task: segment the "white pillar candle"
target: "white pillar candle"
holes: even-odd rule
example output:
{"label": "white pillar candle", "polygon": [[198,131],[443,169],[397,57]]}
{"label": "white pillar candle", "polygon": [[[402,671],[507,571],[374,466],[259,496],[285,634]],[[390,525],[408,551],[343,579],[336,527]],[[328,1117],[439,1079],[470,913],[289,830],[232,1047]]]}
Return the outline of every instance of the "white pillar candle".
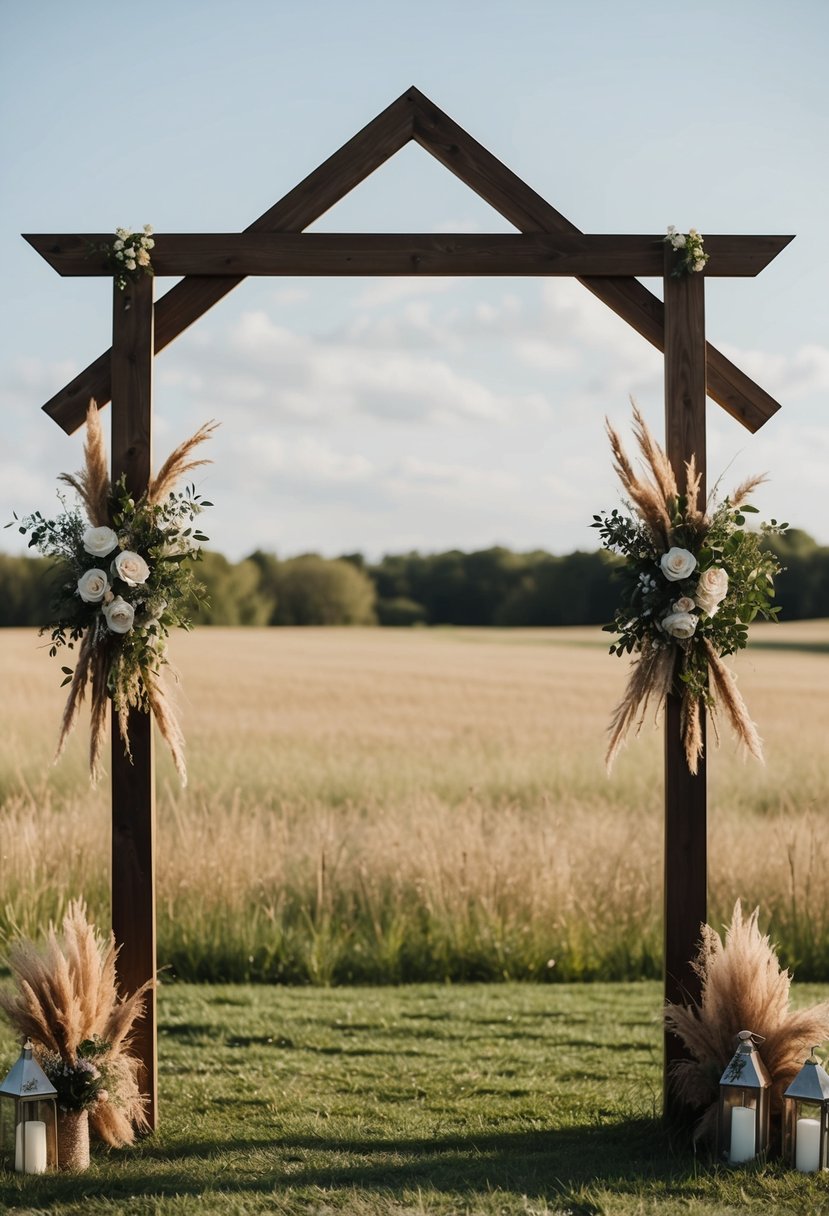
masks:
{"label": "white pillar candle", "polygon": [[819,1119],[803,1117],[797,1120],[796,1131],[796,1148],[795,1161],[796,1169],[802,1172],[811,1172],[819,1170],[820,1126]]}
{"label": "white pillar candle", "polygon": [[24,1172],[23,1134],[25,1129],[25,1174],[39,1174],[45,1172],[47,1167],[47,1149],[46,1124],[42,1121],[27,1121],[16,1126],[15,1169],[19,1172]]}
{"label": "white pillar candle", "polygon": [[754,1109],[746,1107],[733,1107],[731,1121],[731,1139],[729,1159],[732,1163],[740,1163],[752,1159],[755,1155],[755,1131],[756,1115]]}

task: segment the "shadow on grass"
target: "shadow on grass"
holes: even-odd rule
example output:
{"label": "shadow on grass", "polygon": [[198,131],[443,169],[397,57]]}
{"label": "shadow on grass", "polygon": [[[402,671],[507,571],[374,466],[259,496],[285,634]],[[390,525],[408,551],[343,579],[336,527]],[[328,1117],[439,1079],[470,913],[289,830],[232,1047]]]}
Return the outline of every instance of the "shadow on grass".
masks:
{"label": "shadow on grass", "polygon": [[[396,1197],[417,1188],[465,1196],[499,1190],[535,1197],[571,1198],[571,1211],[586,1215],[595,1210],[584,1198],[583,1186],[610,1182],[615,1190],[636,1192],[649,1182],[668,1195],[680,1191],[687,1196],[693,1162],[687,1152],[677,1152],[660,1120],[643,1118],[622,1123],[594,1123],[556,1130],[500,1133],[470,1133],[406,1139],[276,1136],[272,1139],[159,1142],[147,1140],[134,1153],[114,1154],[111,1159],[129,1167],[104,1181],[106,1195],[116,1201],[139,1195],[149,1198],[217,1192],[244,1195],[267,1194],[284,1187],[376,1191]],[[68,1196],[65,1179],[52,1176],[28,1180],[25,1203],[42,1207],[70,1198],[76,1203],[86,1195],[100,1194],[103,1180],[92,1175],[74,1179]],[[0,1197],[10,1204],[12,1193],[0,1183]],[[232,1159],[232,1173],[221,1166],[224,1155]],[[219,1167],[206,1173],[208,1161]]]}

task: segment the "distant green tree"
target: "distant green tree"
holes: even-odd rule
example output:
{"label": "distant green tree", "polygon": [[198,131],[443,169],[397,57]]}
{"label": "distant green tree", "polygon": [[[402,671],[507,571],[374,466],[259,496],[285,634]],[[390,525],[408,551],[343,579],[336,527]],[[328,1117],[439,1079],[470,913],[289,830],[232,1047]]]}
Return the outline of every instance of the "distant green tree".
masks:
{"label": "distant green tree", "polygon": [[275,576],[276,606],[275,623],[283,625],[370,625],[376,623],[375,606],[376,592],[372,580],[352,562],[341,559],[325,559],[313,553],[278,562],[273,572]]}
{"label": "distant green tree", "polygon": [[811,619],[829,617],[829,548],[819,546],[809,534],[793,527],[781,536],[769,536],[765,543],[777,556],[783,568],[775,580],[775,602],[781,606],[781,619]]}
{"label": "distant green tree", "polygon": [[49,623],[55,573],[54,564],[46,558],[21,556],[0,555],[0,627],[15,626],[41,626]]}
{"label": "distant green tree", "polygon": [[376,604],[377,621],[381,626],[404,626],[421,625],[426,623],[426,610],[422,605],[404,596],[399,596],[388,599],[377,599]]}
{"label": "distant green tree", "polygon": [[263,588],[260,570],[256,563],[249,558],[233,565],[219,553],[204,550],[202,560],[196,568],[197,577],[205,586],[209,603],[200,609],[195,620],[201,624],[231,626],[259,626],[269,624],[275,609],[274,596]]}

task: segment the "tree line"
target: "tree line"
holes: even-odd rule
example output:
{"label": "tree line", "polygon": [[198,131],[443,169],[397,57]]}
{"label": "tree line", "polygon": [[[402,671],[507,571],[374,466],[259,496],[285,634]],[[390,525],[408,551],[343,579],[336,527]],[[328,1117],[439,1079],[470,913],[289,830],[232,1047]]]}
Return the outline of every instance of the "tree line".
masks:
{"label": "tree line", "polygon": [[[237,564],[214,552],[206,551],[197,571],[207,590],[209,605],[198,613],[199,623],[230,626],[303,625],[413,625],[518,626],[599,625],[612,619],[617,599],[616,560],[605,552],[576,552],[559,557],[540,550],[520,553],[500,546],[472,552],[454,550],[433,554],[410,553],[385,556],[373,564],[357,552],[330,559],[312,553],[285,559],[258,550]],[[784,536],[768,540],[785,568],[778,577],[776,601],[782,606],[782,619],[829,618],[829,547],[821,547],[806,533],[793,528]],[[0,626],[39,626],[49,620],[53,572],[47,559],[0,555]]]}

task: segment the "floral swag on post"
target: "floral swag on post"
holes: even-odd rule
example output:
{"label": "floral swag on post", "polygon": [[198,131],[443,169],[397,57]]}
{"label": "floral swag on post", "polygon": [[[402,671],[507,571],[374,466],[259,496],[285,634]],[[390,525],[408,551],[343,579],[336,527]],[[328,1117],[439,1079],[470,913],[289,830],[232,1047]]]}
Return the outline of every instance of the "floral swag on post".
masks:
{"label": "floral swag on post", "polygon": [[636,654],[626,689],[612,717],[606,761],[609,769],[633,726],[638,735],[650,701],[654,703],[657,718],[672,689],[681,695],[681,730],[688,769],[696,775],[703,751],[700,706],[708,706],[718,741],[717,713],[726,715],[742,745],[757,759],[763,761],[762,742],[723,657],[747,646],[749,624],[758,616],[775,620],[780,610],[772,605],[773,579],[780,569],[777,558],[761,544],[766,535],[783,533],[787,526],[773,520],[756,531],[745,531],[746,514],[757,512],[746,500],[765,477],[751,477],[720,503],[699,504],[700,478],[693,459],[686,465],[684,492],[680,494],[671,464],[634,405],[634,430],[646,474],[636,473],[614,428],[606,422],[616,472],[629,499],[630,515],[616,510],[595,515],[591,526],[598,529],[603,547],[624,559],[622,596],[613,622],[603,628],[618,635],[610,649],[611,655]]}
{"label": "floral swag on post", "polygon": [[108,700],[113,702],[126,754],[131,757],[128,726],[130,709],[152,713],[170,750],[182,784],[186,784],[183,735],[159,676],[166,660],[166,640],[172,627],[192,628],[187,603],[200,600],[205,589],[195,579],[190,563],[201,559],[200,544],[208,539],[193,522],[203,509],[212,505],[196,494],[193,485],[178,493],[173,488],[188,473],[210,461],[189,459],[194,448],[210,437],[218,423],[205,424],[170,455],[138,501],[129,494],[123,475],[113,487],[108,474],[105,443],[97,406],[93,400],[86,416],[85,469],[77,475],[62,474],[60,480],[76,489],[87,515],[85,521],[79,507],[67,508],[56,519],[46,519],[39,511],[17,521],[20,533],[30,535],[29,546],[55,562],[54,618],[41,632],[51,634],[50,655],[79,643],[75,668],[62,667],[69,693],[63,716],[56,761],[62,753],[89,684],[91,705],[90,771],[93,782],[99,780]]}

